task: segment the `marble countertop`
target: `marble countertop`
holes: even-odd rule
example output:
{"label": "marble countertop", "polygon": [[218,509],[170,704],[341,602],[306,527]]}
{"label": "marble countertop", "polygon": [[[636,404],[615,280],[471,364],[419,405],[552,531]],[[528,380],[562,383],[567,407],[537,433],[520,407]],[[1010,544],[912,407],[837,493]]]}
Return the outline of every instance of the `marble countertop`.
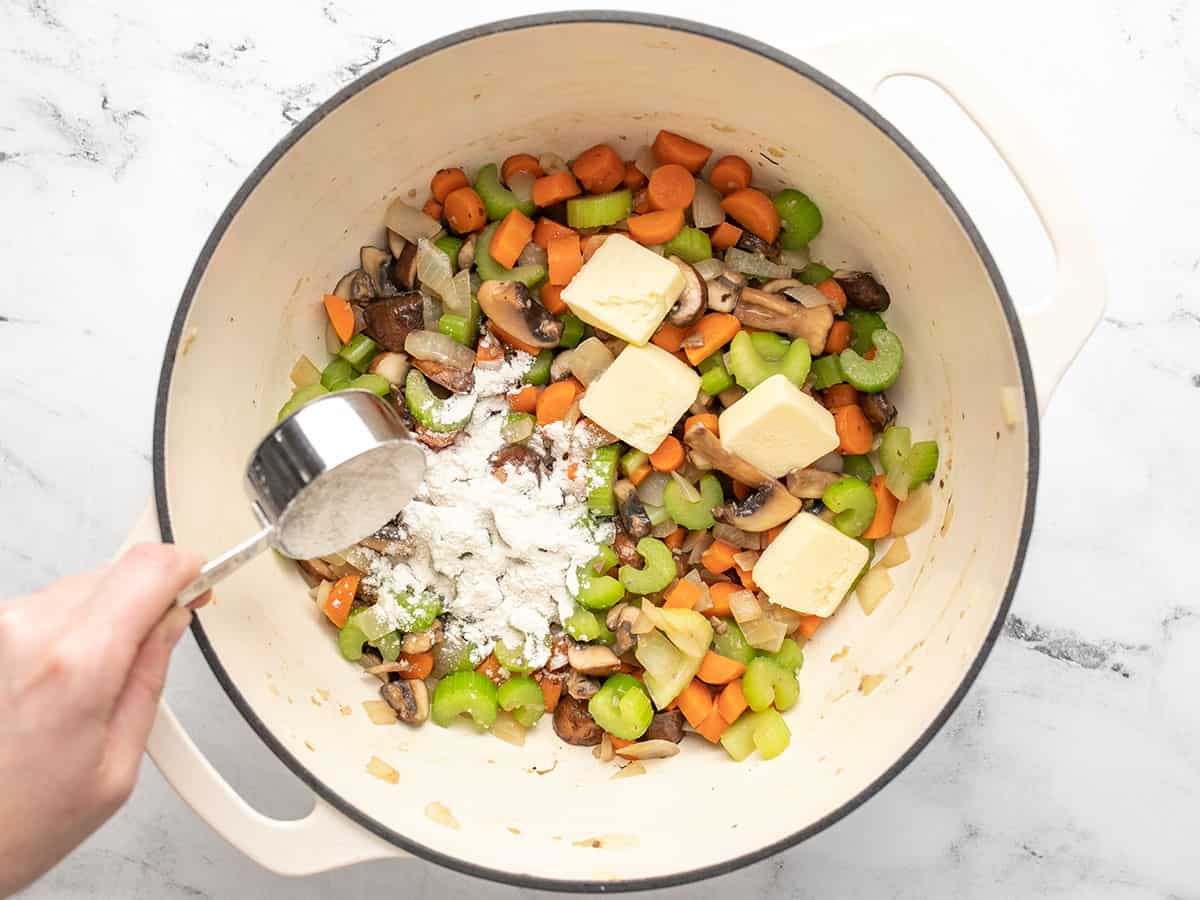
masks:
{"label": "marble countertop", "polygon": [[[1046,417],[1037,524],[1012,617],[981,678],[945,729],[892,786],[832,829],[777,858],[685,891],[688,897],[1085,897],[1101,900],[1200,896],[1194,844],[1200,829],[1200,602],[1189,564],[1198,527],[1196,450],[1200,443],[1200,255],[1193,212],[1200,207],[1200,7],[1177,0],[1014,1],[990,6],[932,1],[845,0],[836,7],[692,1],[688,14],[803,53],[806,46],[868,29],[915,28],[950,45],[1002,88],[1068,166],[1095,226],[1111,286],[1108,315],[1065,379]],[[509,15],[552,9],[552,4],[462,2],[427,11],[362,0],[180,4],[135,0],[0,0],[0,254],[6,279],[0,309],[0,594],[18,593],[111,555],[149,494],[152,402],[164,336],[192,261],[227,198],[272,144],[326,96],[378,62],[447,31]],[[126,897],[520,896],[531,892],[482,884],[430,866],[381,863],[291,882],[269,874],[230,848],[190,812],[147,762],[134,798],[118,816],[29,892],[29,898]],[[167,694],[185,722],[205,722],[200,744],[247,798],[271,815],[300,815],[310,796],[254,736],[220,690],[188,637],[173,665]],[[939,157],[936,126],[900,95],[885,95],[881,107],[930,154],[978,217],[1019,302],[1036,297],[1048,278],[1037,243],[1005,213],[1005,196],[971,159]]]}

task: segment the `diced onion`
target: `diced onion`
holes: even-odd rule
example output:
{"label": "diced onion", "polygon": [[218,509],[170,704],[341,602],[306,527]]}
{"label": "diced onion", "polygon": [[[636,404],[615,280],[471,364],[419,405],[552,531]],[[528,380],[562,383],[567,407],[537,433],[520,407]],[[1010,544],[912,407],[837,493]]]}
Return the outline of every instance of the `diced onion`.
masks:
{"label": "diced onion", "polygon": [[343,343],[333,327],[331,322],[326,322],[325,341],[327,351],[332,355],[336,356],[343,345]]}
{"label": "diced onion", "polygon": [[676,471],[672,471],[670,475],[679,486],[685,500],[690,503],[695,503],[701,499],[701,494],[694,485]]}
{"label": "diced onion", "polygon": [[395,712],[385,700],[368,700],[361,703],[370,722],[375,725],[392,725],[396,723],[397,717]]}
{"label": "diced onion", "polygon": [[651,504],[643,504],[645,510],[652,527],[670,519],[670,517],[663,506],[658,506]]}
{"label": "diced onion", "polygon": [[744,550],[733,555],[733,560],[736,566],[744,571],[751,571],[758,560],[759,556],[758,550]]}
{"label": "diced onion", "polygon": [[665,473],[651,472],[637,487],[637,495],[644,504],[661,507],[663,503],[663,495],[664,489],[671,477]]}
{"label": "diced onion", "polygon": [[781,622],[763,617],[741,625],[747,643],[750,647],[768,652],[778,652],[787,633],[786,626]]}
{"label": "diced onion", "polygon": [[692,204],[692,216],[694,228],[705,229],[717,226],[724,221],[725,215],[720,203],[721,199],[716,189],[703,180],[697,180],[695,184],[695,194]]}
{"label": "diced onion", "polygon": [[890,546],[888,551],[880,560],[878,564],[886,568],[892,568],[907,562],[910,558],[910,551],[905,537],[897,537]]}
{"label": "diced onion", "polygon": [[794,271],[799,271],[805,268],[810,262],[810,255],[807,249],[781,250],[779,254],[779,261],[781,265],[787,266]]}
{"label": "diced onion", "polygon": [[306,355],[301,355],[297,360],[290,373],[290,379],[293,385],[297,389],[313,385],[319,383],[321,379],[321,373]]}
{"label": "diced onion", "polygon": [[804,308],[809,309],[817,308],[828,305],[830,299],[815,287],[810,285],[800,285],[787,288],[782,293],[801,304]]}
{"label": "diced onion", "polygon": [[677,526],[675,522],[670,518],[666,518],[661,522],[653,527],[651,533],[653,537],[661,539],[674,532]]}
{"label": "diced onion", "polygon": [[932,507],[932,488],[926,482],[911,492],[907,498],[899,503],[893,522],[892,533],[897,536],[902,536],[912,533],[922,526],[929,517]]}
{"label": "diced onion", "polygon": [[735,527],[722,523],[716,523],[712,529],[712,536],[716,539],[742,549],[756,551],[760,549],[761,543],[760,535],[744,531]]}
{"label": "diced onion", "polygon": [[537,265],[546,266],[548,263],[548,255],[546,250],[530,240],[522,251],[517,260],[516,265],[518,267],[529,265]]}
{"label": "diced onion", "polygon": [[633,622],[631,626],[631,634],[638,635],[646,634],[654,630],[654,623],[646,616],[639,611],[638,617]]}
{"label": "diced onion", "polygon": [[703,533],[691,550],[688,559],[689,564],[694,565],[700,563],[703,553],[710,547],[713,542],[713,538],[711,534],[707,533]]}
{"label": "diced onion", "polygon": [[888,593],[892,590],[893,582],[887,569],[880,564],[873,567],[862,577],[856,588],[856,593],[860,605],[865,615],[871,615]]}
{"label": "diced onion", "polygon": [[574,401],[563,416],[563,423],[566,428],[571,429],[577,424],[582,417],[580,400],[582,395],[574,399]]}
{"label": "diced onion", "polygon": [[689,552],[709,533],[704,530],[691,530],[685,538],[680,548],[682,552]]}
{"label": "diced onion", "polygon": [[437,221],[420,210],[405,203],[397,198],[389,205],[384,218],[386,227],[397,233],[407,240],[415,243],[422,239],[432,238],[442,228]]}
{"label": "diced onion", "polygon": [[786,278],[791,276],[792,270],[788,267],[774,263],[761,254],[744,251],[736,247],[731,247],[726,251],[724,260],[727,267],[734,270],[753,277],[764,279]]}
{"label": "diced onion", "polygon": [[491,727],[492,734],[499,739],[518,747],[525,746],[526,729],[522,726],[507,712],[501,712]]}
{"label": "diced onion", "polygon": [[759,602],[753,593],[748,590],[743,590],[732,593],[728,599],[732,614],[739,625],[759,619],[763,616],[763,611]]}
{"label": "diced onion", "polygon": [[405,354],[396,352],[385,352],[376,356],[369,365],[369,372],[380,375],[388,380],[390,384],[397,385],[402,384],[410,367],[408,358]]}
{"label": "diced onion", "polygon": [[444,301],[455,291],[451,263],[447,255],[424,237],[417,242],[417,256],[416,261],[417,275],[422,287],[434,293]]}
{"label": "diced onion", "polygon": [[803,615],[793,610],[774,604],[769,604],[766,615],[767,617],[784,625],[787,633],[791,633],[799,628],[804,618]]}
{"label": "diced onion", "polygon": [[414,358],[438,363],[462,370],[469,370],[474,366],[475,354],[471,349],[456,342],[448,336],[432,331],[419,330],[410,332],[405,341],[405,350]]}
{"label": "diced onion", "polygon": [[633,156],[633,162],[640,172],[648,178],[657,167],[658,163],[654,155],[651,147],[647,145],[641,145]]}
{"label": "diced onion", "polygon": [[1014,427],[1020,419],[1021,404],[1019,390],[1014,386],[1008,385],[1001,388],[1001,403],[1003,418],[1006,426],[1010,428]]}
{"label": "diced onion", "polygon": [[548,152],[540,155],[538,159],[538,163],[540,167],[546,175],[562,172],[567,170],[566,162],[558,154]]}
{"label": "diced onion", "polygon": [[843,471],[844,461],[843,456],[836,451],[828,454],[822,457],[812,464],[812,468],[818,469],[822,471],[834,473],[840,473]]}
{"label": "diced onion", "polygon": [[706,281],[714,279],[720,276],[724,271],[724,266],[722,262],[715,258],[709,258],[693,264],[693,267],[702,279]]}
{"label": "diced onion", "polygon": [[324,609],[330,592],[335,583],[322,580],[316,588],[314,599],[319,609]]}
{"label": "diced onion", "polygon": [[442,301],[427,294],[422,294],[423,325],[426,330],[433,331],[437,331],[439,321],[443,311],[443,306]]}
{"label": "diced onion", "polygon": [[471,315],[471,272],[467,269],[462,269],[452,279],[453,290],[447,295],[443,297],[443,305],[446,312],[469,319]]}
{"label": "diced onion", "polygon": [[536,179],[532,173],[524,172],[517,172],[507,179],[507,187],[516,197],[521,203],[529,202],[532,198],[533,184]]}
{"label": "diced onion", "polygon": [[572,352],[570,360],[570,371],[586,388],[612,364],[614,358],[605,345],[598,339],[594,337],[589,337],[575,348]]}

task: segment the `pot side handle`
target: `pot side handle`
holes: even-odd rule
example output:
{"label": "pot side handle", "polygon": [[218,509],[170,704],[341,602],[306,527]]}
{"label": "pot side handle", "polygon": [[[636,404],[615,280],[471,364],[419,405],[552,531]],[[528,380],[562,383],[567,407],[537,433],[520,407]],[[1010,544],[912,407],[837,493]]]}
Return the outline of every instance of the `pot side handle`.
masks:
{"label": "pot side handle", "polygon": [[906,75],[926,79],[946,92],[996,149],[1025,193],[1046,230],[1056,258],[1055,284],[1049,301],[1037,308],[1017,310],[1033,368],[1039,413],[1043,418],[1053,391],[1101,319],[1105,305],[1106,286],[1102,266],[1088,218],[1064,170],[1025,118],[967,63],[936,41],[914,34],[856,36],[840,43],[814,49],[805,57],[869,101],[885,79]]}
{"label": "pot side handle", "polygon": [[[147,746],[147,752],[166,780],[193,811],[229,843],[262,866],[278,874],[298,877],[373,859],[410,857],[407,853],[351,821],[318,796],[311,813],[298,820],[279,820],[264,815],[248,804],[220,774],[191,739],[165,700],[160,701]],[[119,552],[136,543],[161,540],[153,500],[147,506]]]}

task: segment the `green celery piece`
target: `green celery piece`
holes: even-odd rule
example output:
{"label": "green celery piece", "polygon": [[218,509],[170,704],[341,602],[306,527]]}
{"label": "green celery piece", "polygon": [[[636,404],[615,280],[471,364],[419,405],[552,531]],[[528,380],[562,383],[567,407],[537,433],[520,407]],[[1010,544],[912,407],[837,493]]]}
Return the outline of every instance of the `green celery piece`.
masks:
{"label": "green celery piece", "polygon": [[739,762],[745,759],[757,748],[764,759],[774,758],[784,751],[790,743],[790,731],[780,713],[773,709],[766,709],[760,712],[746,712],[722,734],[720,741],[730,757]]}
{"label": "green celery piece", "polygon": [[536,210],[532,200],[521,201],[501,183],[498,167],[493,163],[482,167],[476,175],[473,187],[483,201],[486,209],[489,221],[496,222],[508,215],[513,209],[517,209],[526,216],[533,216]]}
{"label": "green celery piece", "polygon": [[549,381],[551,368],[554,357],[554,352],[548,348],[539,352],[532,366],[523,377],[524,383],[539,386],[546,385]]}
{"label": "green celery piece", "polygon": [[790,638],[785,638],[779,650],[773,653],[767,653],[763,655],[785,669],[791,671],[799,670],[802,666],[804,660],[803,653],[798,643]]}
{"label": "green celery piece", "polygon": [[381,375],[370,373],[364,373],[353,379],[347,386],[348,388],[366,390],[382,397],[388,397],[391,392],[391,383]]}
{"label": "green celery piece", "polygon": [[336,385],[353,380],[357,374],[350,362],[338,355],[322,370],[320,382],[328,390],[333,391]]}
{"label": "green celery piece", "polygon": [[700,478],[697,488],[701,496],[699,500],[691,502],[684,497],[682,488],[674,478],[666,483],[663,493],[663,504],[667,513],[677,524],[692,530],[704,530],[712,527],[715,521],[710,510],[724,503],[724,495],[720,482],[715,475],[708,473]]}
{"label": "green celery piece", "polygon": [[296,390],[289,399],[280,409],[277,415],[277,421],[281,421],[301,408],[309,402],[330,392],[322,384],[313,384]]}
{"label": "green celery piece", "polygon": [[371,360],[379,351],[378,345],[370,338],[364,334],[360,333],[353,336],[339,351],[339,356],[349,362],[356,372],[365,372]]}
{"label": "green celery piece", "polygon": [[401,651],[401,637],[398,631],[391,631],[374,642],[374,646],[378,649],[383,660],[389,662],[393,662],[398,659]]}
{"label": "green celery piece", "polygon": [[462,238],[450,235],[443,235],[432,242],[434,246],[446,254],[450,261],[451,269],[451,273],[456,273],[458,269],[457,259],[464,242]]}
{"label": "green celery piece", "polygon": [[860,309],[849,305],[844,312],[844,317],[851,327],[851,348],[864,357],[872,348],[871,338],[875,331],[888,328],[883,319],[878,313]]}
{"label": "green celery piece", "polygon": [[474,671],[461,671],[446,675],[436,686],[431,705],[431,717],[436,724],[445,727],[462,714],[468,714],[478,729],[487,729],[496,721],[499,706],[496,686],[486,676]]}
{"label": "green celery piece", "polygon": [[579,591],[575,598],[579,604],[590,610],[597,611],[607,610],[625,597],[625,587],[618,579],[611,576],[590,574],[586,571],[588,567],[584,566],[579,575]]}
{"label": "green celery piece", "polygon": [[572,313],[566,312],[561,317],[564,326],[558,347],[565,348],[575,348],[583,338],[585,333],[585,323]]}
{"label": "green celery piece", "polygon": [[862,481],[869,482],[876,474],[874,467],[868,456],[862,455],[848,455],[843,457],[843,463],[842,474],[851,477],[857,478]]}
{"label": "green celery piece", "polygon": [[781,231],[778,239],[781,249],[794,250],[803,249],[814,239],[821,230],[823,222],[820,210],[806,194],[794,189],[785,189],[776,194],[773,202],[780,216]]}
{"label": "green celery piece", "polygon": [[597,448],[588,464],[586,485],[588,490],[587,501],[589,510],[598,515],[611,516],[616,513],[616,505],[614,489],[620,453],[620,443],[615,443]]}
{"label": "green celery piece", "polygon": [[[442,433],[450,433],[460,430],[469,422],[474,409],[474,395],[459,395],[443,400],[434,395],[423,374],[414,368],[407,373],[405,384],[405,393],[406,405],[416,421],[431,431]],[[466,412],[459,412],[460,397],[470,397],[470,403],[462,407]],[[454,404],[454,413],[450,412],[451,404]]]}
{"label": "green celery piece", "polygon": [[742,689],[751,710],[759,712],[773,705],[784,712],[797,702],[799,695],[799,686],[794,670],[785,668],[766,656],[758,656],[748,664],[742,678]]}
{"label": "green celery piece", "polygon": [[644,560],[644,567],[639,569],[629,565],[622,565],[619,570],[620,581],[629,592],[642,595],[654,593],[665,589],[676,576],[676,567],[671,550],[660,540],[650,536],[637,541],[637,550]]}
{"label": "green celery piece", "polygon": [[588,711],[597,724],[605,731],[623,740],[634,741],[641,737],[649,727],[654,715],[654,708],[643,684],[628,674],[618,673],[608,677],[599,691],[589,700]]}
{"label": "green celery piece", "polygon": [[628,189],[622,189],[610,193],[572,198],[567,201],[567,224],[572,228],[591,228],[612,225],[628,217],[632,210],[632,192]]}
{"label": "green celery piece", "polygon": [[868,361],[851,347],[839,353],[839,362],[846,381],[861,391],[875,393],[883,391],[892,386],[898,378],[903,364],[903,348],[900,340],[891,330],[879,329],[873,332],[871,340],[876,352],[876,357]]}
{"label": "green celery piece", "polygon": [[497,691],[497,700],[500,708],[513,714],[513,718],[524,727],[530,728],[541,718],[545,711],[545,700],[540,686],[534,679],[524,675],[518,675],[503,683]]}
{"label": "green celery piece", "polygon": [[513,673],[524,674],[533,671],[533,667],[527,663],[524,656],[523,647],[513,649],[502,641],[497,641],[493,648],[493,652],[501,666]]}
{"label": "green celery piece", "polygon": [[532,264],[509,269],[495,261],[490,254],[490,243],[499,223],[491,223],[480,233],[476,243],[475,254],[475,264],[479,277],[484,280],[519,281],[531,290],[546,278],[547,270],[545,266]]}
{"label": "green celery piece", "polygon": [[810,351],[806,340],[799,338],[789,343],[779,336],[767,333],[749,334],[743,331],[735,336],[730,347],[730,368],[737,383],[746,390],[751,390],[773,375],[781,374],[798,387],[803,385],[812,364]]}
{"label": "green celery piece", "polygon": [[747,664],[757,656],[755,649],[749,646],[739,625],[733,618],[724,619],[726,627],[724,632],[716,634],[713,641],[713,650],[720,655]]}
{"label": "green celery piece", "polygon": [[846,382],[842,372],[838,356],[834,355],[820,356],[812,362],[813,389],[822,390],[837,384]]}
{"label": "green celery piece", "polygon": [[712,257],[712,248],[710,239],[708,234],[701,230],[690,226],[684,226],[676,236],[667,241],[663,246],[664,255],[668,256],[675,255],[682,259],[690,265]]}
{"label": "green celery piece", "polygon": [[798,279],[804,283],[815,286],[831,278],[833,274],[833,270],[819,262],[810,262],[798,275]]}
{"label": "green celery piece", "polygon": [[604,620],[593,612],[581,606],[577,606],[572,615],[563,622],[563,626],[566,633],[577,641],[586,642],[596,641],[601,643],[610,644],[615,640],[615,636],[606,626]]}
{"label": "green celery piece", "polygon": [[822,497],[823,504],[836,514],[833,523],[838,530],[850,537],[859,537],[870,525],[876,511],[877,500],[869,485],[854,477],[843,477],[829,485]]}
{"label": "green celery piece", "polygon": [[907,456],[911,448],[911,430],[904,426],[893,426],[886,429],[882,437],[879,452],[880,463],[885,473],[890,474],[895,471]]}
{"label": "green celery piece", "polygon": [[367,641],[366,636],[357,625],[349,622],[339,630],[337,642],[339,650],[344,658],[350,661],[356,661],[361,658],[363,651],[363,646]]}
{"label": "green celery piece", "polygon": [[630,476],[649,460],[649,455],[637,449],[632,449],[621,456],[619,465],[621,473],[626,477]]}

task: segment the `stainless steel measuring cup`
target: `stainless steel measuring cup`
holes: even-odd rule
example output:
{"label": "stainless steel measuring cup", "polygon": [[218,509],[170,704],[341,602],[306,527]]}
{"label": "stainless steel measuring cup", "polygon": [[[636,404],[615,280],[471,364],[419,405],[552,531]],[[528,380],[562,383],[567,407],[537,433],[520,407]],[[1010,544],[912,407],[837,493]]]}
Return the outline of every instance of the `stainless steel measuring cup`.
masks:
{"label": "stainless steel measuring cup", "polygon": [[341,550],[376,532],[411,500],[425,473],[425,454],[412,438],[397,412],[379,397],[364,390],[346,390],[319,397],[277,424],[252,452],[245,474],[245,487],[253,509],[262,526],[258,533],[202,566],[200,576],[176,596],[176,605],[187,605],[270,546],[292,558],[309,559]]}

